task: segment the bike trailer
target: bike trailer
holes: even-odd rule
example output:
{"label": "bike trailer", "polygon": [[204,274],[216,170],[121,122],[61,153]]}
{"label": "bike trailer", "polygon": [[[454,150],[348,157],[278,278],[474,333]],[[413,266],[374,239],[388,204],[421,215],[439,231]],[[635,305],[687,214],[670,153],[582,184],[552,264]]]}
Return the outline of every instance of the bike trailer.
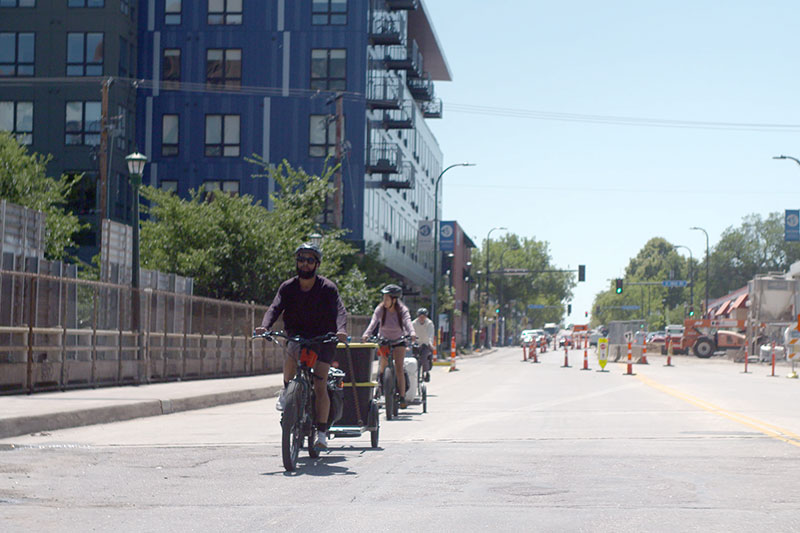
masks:
{"label": "bike trailer", "polygon": [[378,383],[371,381],[374,361],[376,356],[377,343],[352,343],[348,345],[338,343],[332,365],[346,374],[342,382],[343,388],[343,402],[341,418],[334,425],[329,428],[329,434],[335,437],[360,437],[366,430],[371,433],[372,448],[378,446],[379,423],[378,406],[374,399],[374,390]]}

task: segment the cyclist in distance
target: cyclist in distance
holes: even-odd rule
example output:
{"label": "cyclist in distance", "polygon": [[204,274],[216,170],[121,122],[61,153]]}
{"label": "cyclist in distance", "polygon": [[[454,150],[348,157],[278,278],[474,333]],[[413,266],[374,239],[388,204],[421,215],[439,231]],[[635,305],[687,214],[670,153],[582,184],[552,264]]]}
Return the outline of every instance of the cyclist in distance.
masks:
{"label": "cyclist in distance", "polygon": [[424,372],[424,381],[430,381],[430,371],[432,367],[432,348],[434,340],[434,324],[428,317],[428,310],[422,307],[417,310],[417,317],[412,323],[419,345],[419,351],[420,363]]}
{"label": "cyclist in distance", "polygon": [[[298,247],[295,252],[297,275],[287,280],[281,284],[273,301],[264,316],[260,327],[256,328],[255,333],[262,334],[270,330],[282,312],[287,335],[309,338],[335,331],[340,342],[347,342],[346,323],[346,310],[340,299],[337,286],[330,280],[316,273],[322,258],[321,250],[313,244],[305,243]],[[317,437],[315,447],[322,449],[328,448],[326,436],[330,402],[326,387],[329,367],[334,357],[335,343],[321,343],[311,347],[319,355],[314,367],[314,382]],[[284,387],[279,397],[276,407],[281,412],[284,408],[286,387],[296,373],[299,344],[290,341],[286,348],[283,372]]]}
{"label": "cyclist in distance", "polygon": [[[409,310],[400,300],[402,289],[398,285],[390,284],[382,288],[383,300],[375,309],[370,322],[361,338],[366,341],[371,335],[375,335],[376,331],[383,337],[389,339],[398,339],[406,335],[412,337],[412,343],[417,339],[411,322]],[[406,346],[406,341],[399,341],[391,346],[397,378],[397,384],[402,399],[405,393],[404,358]],[[382,375],[388,363],[388,357],[382,354],[379,364],[379,376]],[[405,401],[401,399],[400,408],[407,408]]]}

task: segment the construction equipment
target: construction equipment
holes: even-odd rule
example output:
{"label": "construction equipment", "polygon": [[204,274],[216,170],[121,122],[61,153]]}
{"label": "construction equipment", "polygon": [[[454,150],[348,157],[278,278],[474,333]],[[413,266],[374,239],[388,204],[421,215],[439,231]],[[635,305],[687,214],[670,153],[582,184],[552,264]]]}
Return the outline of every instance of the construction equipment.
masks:
{"label": "construction equipment", "polygon": [[705,358],[711,357],[715,351],[733,348],[743,348],[746,343],[746,337],[742,332],[746,327],[746,320],[724,319],[685,319],[684,324],[684,331],[679,344],[675,346],[675,350],[686,354],[690,348],[696,357]]}

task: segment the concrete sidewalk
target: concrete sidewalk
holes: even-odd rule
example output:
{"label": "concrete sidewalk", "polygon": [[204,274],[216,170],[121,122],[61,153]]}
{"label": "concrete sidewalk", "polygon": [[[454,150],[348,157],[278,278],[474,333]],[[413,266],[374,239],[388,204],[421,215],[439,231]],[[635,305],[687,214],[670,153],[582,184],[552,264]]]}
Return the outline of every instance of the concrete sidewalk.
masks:
{"label": "concrete sidewalk", "polygon": [[72,390],[64,392],[39,393],[28,395],[0,396],[0,439],[39,432],[153,416],[226,404],[256,400],[276,396],[282,387],[282,375],[277,373],[268,375],[162,383],[146,385]]}

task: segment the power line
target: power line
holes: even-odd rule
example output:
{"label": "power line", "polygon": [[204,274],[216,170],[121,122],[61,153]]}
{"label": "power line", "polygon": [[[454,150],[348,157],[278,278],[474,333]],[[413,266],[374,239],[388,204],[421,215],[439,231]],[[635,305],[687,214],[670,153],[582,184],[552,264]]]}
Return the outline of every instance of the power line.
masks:
{"label": "power line", "polygon": [[[451,112],[506,118],[620,126],[696,129],[731,131],[773,132],[794,133],[800,132],[800,124],[763,123],[714,121],[696,121],[613,115],[567,113],[515,108],[498,107],[470,104],[450,103],[445,101],[444,106]],[[248,96],[283,96],[313,99],[319,97],[331,96],[340,91],[345,99],[364,101],[367,96],[358,92],[242,85],[238,87],[217,86],[201,83],[181,81],[157,81],[150,79],[113,77],[116,81],[130,84],[134,88],[172,92],[239,95]],[[0,79],[0,87],[27,86],[39,84],[99,84],[109,77],[56,77],[8,78]]]}

